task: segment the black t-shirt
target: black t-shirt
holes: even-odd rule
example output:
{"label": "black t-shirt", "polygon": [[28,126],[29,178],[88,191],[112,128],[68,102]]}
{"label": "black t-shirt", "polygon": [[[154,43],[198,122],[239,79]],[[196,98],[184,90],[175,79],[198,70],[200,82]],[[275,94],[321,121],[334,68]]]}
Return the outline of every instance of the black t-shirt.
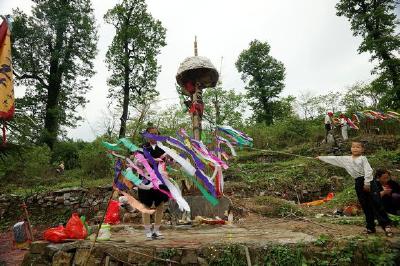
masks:
{"label": "black t-shirt", "polygon": [[159,158],[166,152],[155,144],[155,147],[153,148],[150,143],[147,143],[143,145],[143,149],[147,149],[145,150],[148,151],[153,158]]}

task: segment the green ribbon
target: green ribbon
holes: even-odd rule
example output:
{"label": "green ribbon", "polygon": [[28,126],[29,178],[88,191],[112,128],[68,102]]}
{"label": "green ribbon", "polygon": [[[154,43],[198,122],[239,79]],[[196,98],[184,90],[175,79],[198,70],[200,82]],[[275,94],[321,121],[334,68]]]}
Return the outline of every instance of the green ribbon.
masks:
{"label": "green ribbon", "polygon": [[125,138],[120,138],[116,144],[105,142],[103,140],[102,145],[109,150],[115,151],[119,151],[123,150],[119,145],[121,144],[131,152],[135,152],[136,151],[141,150],[141,149],[131,142],[129,139]]}
{"label": "green ribbon", "polygon": [[142,182],[140,178],[136,175],[133,173],[132,169],[128,168],[130,169],[127,169],[122,171],[122,175],[127,179],[132,182],[137,186],[139,186]]}
{"label": "green ribbon", "polygon": [[103,140],[102,145],[109,150],[116,151],[120,151],[123,149],[119,147],[118,146],[118,142],[117,144],[113,144],[106,142],[104,142]]}
{"label": "green ribbon", "polygon": [[198,180],[194,177],[188,174],[184,171],[182,171],[184,175],[190,179],[196,186],[200,191],[205,198],[213,205],[211,206],[215,206],[219,203],[217,199],[213,196],[204,188],[202,184],[198,182]]}

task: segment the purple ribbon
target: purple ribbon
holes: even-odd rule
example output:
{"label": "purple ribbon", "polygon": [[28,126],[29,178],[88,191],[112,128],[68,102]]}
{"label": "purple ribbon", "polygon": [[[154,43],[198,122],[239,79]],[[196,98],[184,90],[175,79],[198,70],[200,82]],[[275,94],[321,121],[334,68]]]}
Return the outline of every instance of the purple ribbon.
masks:
{"label": "purple ribbon", "polygon": [[117,159],[115,163],[114,171],[115,170],[114,180],[113,182],[115,187],[122,191],[123,190],[129,190],[129,188],[124,184],[119,181],[119,178],[118,178],[121,172],[122,168],[122,161],[119,159]]}
{"label": "purple ribbon", "polygon": [[168,141],[178,146],[190,154],[194,161],[196,165],[199,169],[204,170],[205,168],[205,166],[201,161],[195,154],[192,150],[191,150],[185,145],[178,140],[174,138],[151,134],[147,132],[143,132],[142,135],[147,138],[162,142]]}
{"label": "purple ribbon", "polygon": [[180,147],[186,151],[188,153],[189,153],[195,162],[196,167],[196,171],[195,173],[201,180],[206,186],[210,193],[215,196],[216,194],[214,186],[208,179],[200,170],[204,170],[205,166],[195,154],[195,153],[186,146],[176,139],[169,137],[151,134],[147,132],[142,133],[142,135],[146,138],[147,138],[162,142],[168,141]]}
{"label": "purple ribbon", "polygon": [[151,155],[146,149],[143,149],[143,153],[145,157],[150,163],[152,166],[155,173],[157,177],[161,182],[161,183],[165,185],[165,183],[161,175],[161,174],[158,169],[158,164]]}

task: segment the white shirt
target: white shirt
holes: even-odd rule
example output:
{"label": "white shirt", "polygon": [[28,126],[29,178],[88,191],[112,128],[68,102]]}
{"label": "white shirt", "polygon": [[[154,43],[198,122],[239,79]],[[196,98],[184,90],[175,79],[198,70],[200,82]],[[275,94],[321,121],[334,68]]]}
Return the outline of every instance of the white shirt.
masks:
{"label": "white shirt", "polygon": [[330,164],[344,168],[353,178],[364,177],[364,184],[369,184],[369,182],[373,180],[373,171],[366,157],[365,156],[361,156],[354,158],[351,156],[319,156],[318,158],[323,161]]}
{"label": "white shirt", "polygon": [[323,123],[327,124],[331,124],[332,123],[331,118],[329,115],[326,115],[324,120],[325,122]]}
{"label": "white shirt", "polygon": [[345,118],[341,118],[340,120],[340,124],[343,126],[347,126],[347,120]]}

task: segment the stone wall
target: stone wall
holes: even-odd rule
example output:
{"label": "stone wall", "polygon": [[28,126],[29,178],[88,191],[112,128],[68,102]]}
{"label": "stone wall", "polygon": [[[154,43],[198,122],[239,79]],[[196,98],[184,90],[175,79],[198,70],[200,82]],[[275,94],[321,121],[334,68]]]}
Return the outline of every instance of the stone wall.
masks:
{"label": "stone wall", "polygon": [[0,219],[12,219],[19,215],[20,215],[20,207],[24,199],[29,211],[32,215],[40,213],[50,216],[53,212],[62,213],[76,212],[81,215],[87,215],[89,219],[94,216],[100,210],[104,210],[112,190],[112,186],[106,186],[104,187],[100,187],[87,189],[83,188],[67,188],[51,192],[31,195],[25,198],[24,197],[11,194],[4,194],[0,195]]}

